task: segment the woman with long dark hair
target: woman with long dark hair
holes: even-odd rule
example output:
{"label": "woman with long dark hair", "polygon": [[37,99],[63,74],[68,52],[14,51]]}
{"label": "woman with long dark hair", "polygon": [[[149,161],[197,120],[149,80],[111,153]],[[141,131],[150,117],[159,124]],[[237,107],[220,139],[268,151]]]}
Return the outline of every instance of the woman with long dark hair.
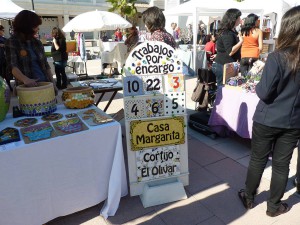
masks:
{"label": "woman with long dark hair", "polygon": [[[36,37],[38,33],[39,27],[42,23],[41,18],[35,13],[31,11],[27,10],[23,10],[14,18],[13,25],[13,34],[7,41],[5,46],[7,65],[7,69],[8,73],[13,75],[16,79],[16,85],[23,84],[27,86],[37,86],[37,82],[45,81],[49,82],[53,82],[51,70],[46,58],[43,45]],[[55,84],[54,86],[55,90],[57,90]]]}
{"label": "woman with long dark hair", "polygon": [[159,41],[164,42],[174,48],[176,47],[176,43],[175,40],[172,35],[165,30],[165,17],[162,11],[162,10],[155,6],[149,8],[142,13],[142,17],[143,21],[145,24],[147,31],[151,32],[150,42],[151,41]]}
{"label": "woman with long dark hair", "polygon": [[274,217],[289,211],[289,206],[281,201],[284,194],[288,178],[290,161],[295,147],[300,136],[300,36],[300,24],[299,20],[300,14],[300,6],[297,6],[287,11],[282,18],[281,27],[277,42],[276,50],[269,54],[264,68],[261,80],[256,87],[256,92],[260,100],[257,106],[253,119],[251,154],[246,180],[246,188],[239,191],[239,196],[245,208],[250,209],[254,207],[254,197],[257,192],[270,152],[273,151],[272,164],[272,174],[270,188],[270,195],[267,202],[267,208],[266,215]]}
{"label": "woman with long dark hair", "polygon": [[241,50],[241,54],[240,69],[241,75],[246,76],[248,71],[252,68],[254,62],[258,60],[260,52],[261,52],[263,45],[263,35],[262,31],[258,28],[259,25],[258,16],[252,13],[245,18],[244,26],[243,24],[241,31],[244,39]]}
{"label": "woman with long dark hair", "polygon": [[54,61],[55,70],[56,78],[56,85],[58,89],[63,89],[67,88],[67,77],[65,72],[65,68],[67,64],[68,56],[67,52],[66,51],[66,40],[65,36],[62,31],[58,27],[54,27],[52,30],[52,34],[53,40],[51,50],[52,57]]}
{"label": "woman with long dark hair", "polygon": [[216,76],[218,86],[222,85],[223,75],[223,68],[224,64],[239,61],[240,59],[240,49],[243,42],[243,38],[240,33],[236,33],[235,27],[241,23],[240,15],[241,17],[241,11],[233,8],[234,9],[228,9],[225,13],[221,21],[218,31],[217,49],[218,53],[215,59],[215,63],[213,63],[212,68],[213,71]]}

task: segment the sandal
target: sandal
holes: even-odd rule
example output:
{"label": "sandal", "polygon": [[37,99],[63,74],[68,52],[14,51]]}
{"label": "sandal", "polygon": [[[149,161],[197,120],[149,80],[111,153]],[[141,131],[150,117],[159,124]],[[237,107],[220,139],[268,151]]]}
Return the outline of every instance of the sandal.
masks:
{"label": "sandal", "polygon": [[254,203],[253,201],[246,198],[245,190],[243,189],[241,189],[238,193],[238,195],[243,204],[246,209],[252,209],[254,207]]}
{"label": "sandal", "polygon": [[289,211],[290,209],[287,203],[281,203],[280,207],[274,212],[271,212],[267,210],[266,213],[267,215],[271,217],[275,217],[285,213]]}

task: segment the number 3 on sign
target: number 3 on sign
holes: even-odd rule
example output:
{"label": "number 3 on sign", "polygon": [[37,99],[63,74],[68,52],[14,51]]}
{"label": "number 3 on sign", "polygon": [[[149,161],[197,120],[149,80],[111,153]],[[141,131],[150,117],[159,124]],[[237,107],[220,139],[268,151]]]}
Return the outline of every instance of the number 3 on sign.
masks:
{"label": "number 3 on sign", "polygon": [[131,96],[144,95],[143,84],[143,83],[142,79],[138,76],[128,76],[123,78],[124,86],[124,96]]}
{"label": "number 3 on sign", "polygon": [[180,92],[184,91],[184,79],[182,74],[167,74],[169,75],[165,76],[165,88],[166,92]]}

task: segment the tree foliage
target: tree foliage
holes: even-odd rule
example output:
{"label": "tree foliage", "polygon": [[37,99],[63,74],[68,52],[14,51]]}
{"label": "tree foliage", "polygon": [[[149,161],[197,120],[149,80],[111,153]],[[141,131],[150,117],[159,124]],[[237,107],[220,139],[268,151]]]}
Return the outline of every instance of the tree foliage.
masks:
{"label": "tree foliage", "polygon": [[115,12],[127,19],[134,24],[135,24],[137,16],[137,9],[135,5],[135,4],[137,0],[106,0],[106,2],[111,4],[112,7],[107,10],[110,12]]}

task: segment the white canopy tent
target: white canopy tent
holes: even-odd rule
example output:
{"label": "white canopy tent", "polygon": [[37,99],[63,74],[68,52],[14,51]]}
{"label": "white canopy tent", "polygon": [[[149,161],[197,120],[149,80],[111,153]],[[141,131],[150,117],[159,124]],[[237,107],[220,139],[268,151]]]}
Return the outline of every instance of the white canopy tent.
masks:
{"label": "white canopy tent", "polygon": [[[263,18],[263,15],[272,13],[274,12],[278,14],[276,20],[278,24],[280,24],[282,16],[286,10],[290,8],[290,5],[283,0],[246,0],[242,2],[237,2],[233,0],[191,0],[191,1],[181,4],[163,12],[167,16],[192,16],[193,20],[193,24],[197,24],[199,16],[222,16],[230,8],[236,8],[240,10],[245,14],[254,13]],[[197,39],[195,38],[193,40],[193,54],[196,55],[196,51]],[[197,37],[197,26],[193,26],[193,36]],[[196,70],[196,57],[193,57],[193,65]],[[279,32],[279,26],[280,25],[276,26],[276,31]]]}
{"label": "white canopy tent", "polygon": [[14,18],[19,12],[23,10],[24,9],[20,7],[14,3],[10,0],[0,0],[0,19],[6,19],[6,20]]}

